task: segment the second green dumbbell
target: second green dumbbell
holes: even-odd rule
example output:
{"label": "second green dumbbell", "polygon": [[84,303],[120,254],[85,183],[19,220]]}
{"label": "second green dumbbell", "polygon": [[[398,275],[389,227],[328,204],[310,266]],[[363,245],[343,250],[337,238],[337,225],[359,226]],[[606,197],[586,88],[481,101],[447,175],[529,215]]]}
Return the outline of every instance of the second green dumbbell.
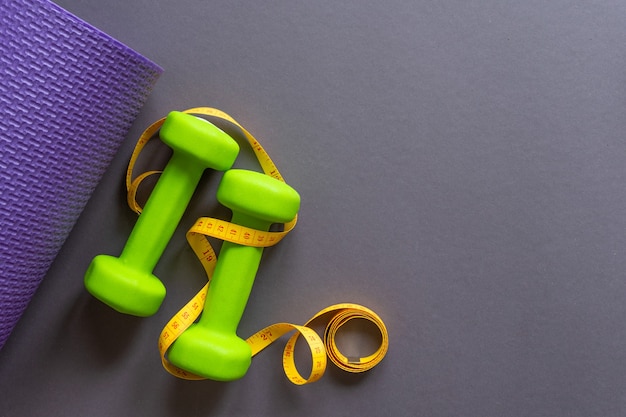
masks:
{"label": "second green dumbbell", "polygon": [[[264,248],[238,245],[230,242],[224,242],[222,246],[208,291],[203,312],[198,322],[192,325],[174,342],[169,351],[168,358],[172,364],[206,378],[223,381],[235,380],[242,377],[247,371],[251,362],[251,350],[246,341],[236,335],[236,331],[246,305]],[[267,175],[245,170],[229,170],[224,175],[217,192],[217,198],[224,205],[232,209],[233,215],[230,222],[263,231],[268,231],[272,223],[285,223],[292,220],[298,212],[300,204],[299,194],[288,185]]]}

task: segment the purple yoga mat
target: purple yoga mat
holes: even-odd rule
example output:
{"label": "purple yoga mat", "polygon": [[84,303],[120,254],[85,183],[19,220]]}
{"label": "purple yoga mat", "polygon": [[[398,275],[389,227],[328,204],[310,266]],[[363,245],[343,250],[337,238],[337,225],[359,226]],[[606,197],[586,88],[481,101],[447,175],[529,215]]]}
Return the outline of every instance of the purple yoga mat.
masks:
{"label": "purple yoga mat", "polygon": [[24,311],[133,122],[162,70],[159,66],[56,5],[44,0],[0,0],[0,349]]}

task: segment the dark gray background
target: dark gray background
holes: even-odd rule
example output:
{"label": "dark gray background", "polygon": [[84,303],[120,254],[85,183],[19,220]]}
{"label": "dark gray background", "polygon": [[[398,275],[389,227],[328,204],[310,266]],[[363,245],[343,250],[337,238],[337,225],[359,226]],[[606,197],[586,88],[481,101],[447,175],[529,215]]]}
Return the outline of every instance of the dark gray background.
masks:
{"label": "dark gray background", "polygon": [[[59,4],[160,64],[166,69],[132,130],[24,316],[0,355],[1,416],[139,416],[322,415],[339,416],[626,416],[626,190],[625,103],[626,3],[618,1],[327,1],[134,1],[58,0]],[[94,254],[119,253],[136,219],[124,203],[123,176],[136,136],[153,121],[176,109],[215,106],[233,115],[263,143],[287,179],[302,195],[301,222],[283,243],[267,251],[239,331],[243,337],[275,321],[303,322],[326,305],[347,301],[365,304],[380,314],[390,330],[390,351],[380,366],[364,375],[349,375],[331,367],[321,382],[296,388],[283,376],[280,361],[282,346],[274,346],[256,358],[244,379],[230,383],[180,381],[162,370],[155,344],[163,323],[203,284],[202,272],[183,238],[185,229],[199,216],[217,211],[213,193],[220,175],[206,174],[201,190],[155,271],[168,286],[168,296],[157,316],[141,319],[119,315],[93,299],[82,287],[82,275]]]}

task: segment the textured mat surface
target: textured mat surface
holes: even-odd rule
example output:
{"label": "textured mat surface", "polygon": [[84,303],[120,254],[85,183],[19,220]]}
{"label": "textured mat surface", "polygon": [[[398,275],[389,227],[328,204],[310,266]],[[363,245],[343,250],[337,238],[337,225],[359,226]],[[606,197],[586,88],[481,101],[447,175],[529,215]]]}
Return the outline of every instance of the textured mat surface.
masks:
{"label": "textured mat surface", "polygon": [[54,4],[43,0],[0,0],[0,349],[18,321],[130,127],[162,70],[156,65],[132,50]]}

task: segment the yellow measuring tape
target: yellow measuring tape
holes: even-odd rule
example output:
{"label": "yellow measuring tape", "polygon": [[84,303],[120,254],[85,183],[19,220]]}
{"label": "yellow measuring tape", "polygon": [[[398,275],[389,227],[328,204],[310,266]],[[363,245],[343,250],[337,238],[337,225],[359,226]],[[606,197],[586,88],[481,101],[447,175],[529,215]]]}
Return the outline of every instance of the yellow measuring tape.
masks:
{"label": "yellow measuring tape", "polygon": [[[286,375],[294,384],[301,385],[316,381],[321,378],[326,368],[328,358],[338,367],[349,372],[364,372],[376,366],[384,357],[388,349],[388,333],[384,323],[376,313],[366,307],[357,304],[343,303],[330,306],[320,311],[303,325],[284,323],[273,324],[252,335],[246,340],[255,355],[286,334],[295,331],[285,346],[283,353],[283,367]],[[208,278],[207,284],[181,309],[172,317],[162,330],[158,342],[158,347],[164,368],[173,375],[183,379],[200,380],[205,378],[179,368],[170,363],[167,358],[167,351],[177,338],[199,317],[202,312],[211,277],[216,264],[217,256],[207,237],[212,237],[248,246],[267,247],[276,244],[296,226],[297,216],[285,225],[281,232],[264,232],[234,224],[220,219],[205,217],[199,218],[186,234],[188,242],[203,266]],[[347,357],[341,353],[335,341],[336,334],[343,325],[353,319],[362,319],[373,323],[381,333],[381,342],[377,350],[371,355],[359,358]],[[162,118],[148,127],[139,138],[131,157],[127,171],[126,180],[128,203],[131,209],[139,214],[142,208],[136,200],[137,190],[142,181],[152,175],[159,175],[162,171],[148,171],[133,179],[133,170],[140,153],[148,142],[155,136],[166,118]],[[284,180],[272,160],[257,140],[242,126],[229,115],[217,109],[205,107],[197,107],[183,111],[190,114],[214,117],[232,123],[240,129],[252,148],[264,173],[284,182]],[[302,377],[295,364],[295,345],[300,336],[305,340],[311,353],[311,374],[306,378]],[[327,323],[323,339],[310,326],[313,321],[327,319]]]}

